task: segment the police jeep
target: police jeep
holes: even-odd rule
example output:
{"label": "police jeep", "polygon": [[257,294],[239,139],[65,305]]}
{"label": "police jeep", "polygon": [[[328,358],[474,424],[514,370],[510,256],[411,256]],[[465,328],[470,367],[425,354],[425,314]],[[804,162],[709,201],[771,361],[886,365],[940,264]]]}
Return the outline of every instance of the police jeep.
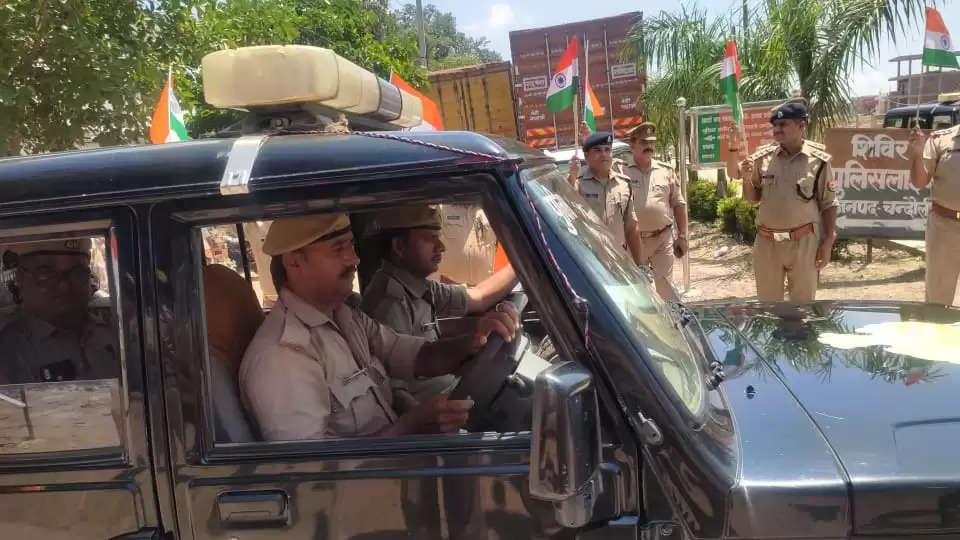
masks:
{"label": "police jeep", "polygon": [[[630,261],[547,156],[516,142],[472,133],[396,131],[419,123],[419,100],[326,50],[300,47],[266,47],[216,52],[203,61],[205,93],[211,104],[250,111],[231,136],[173,144],[113,148],[0,160],[0,246],[64,238],[92,238],[103,266],[100,301],[109,307],[116,346],[116,373],[102,381],[15,381],[0,390],[0,538],[178,538],[191,539],[312,538],[356,539],[473,538],[960,538],[959,312],[936,306],[903,303],[711,304],[692,307],[659,299],[648,275]],[[467,431],[392,438],[263,441],[242,407],[235,374],[243,351],[276,296],[259,243],[271,219],[336,211],[349,212],[357,238],[366,238],[370,213],[392,206],[425,203],[480,203],[522,284],[510,300],[522,309],[522,337],[508,344],[495,339],[462,367],[456,393],[476,399]]]}

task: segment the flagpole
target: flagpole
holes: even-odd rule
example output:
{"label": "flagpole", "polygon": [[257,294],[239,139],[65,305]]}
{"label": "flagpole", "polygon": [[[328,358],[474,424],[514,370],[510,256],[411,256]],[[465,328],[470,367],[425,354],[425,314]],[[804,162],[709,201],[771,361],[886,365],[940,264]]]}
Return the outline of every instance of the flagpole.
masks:
{"label": "flagpole", "polygon": [[[589,90],[589,41],[584,33],[584,55],[585,63],[584,86],[584,107],[586,108],[589,98],[588,94]],[[586,115],[586,111],[584,111],[583,118],[585,119]],[[579,126],[575,127],[579,130]],[[578,96],[579,94],[579,88],[578,90]]]}
{"label": "flagpole", "polygon": [[579,137],[579,121],[578,117],[579,101],[578,97],[579,88],[578,91],[574,93],[573,114],[574,126],[574,143],[575,157],[577,154],[577,150],[580,146]]}

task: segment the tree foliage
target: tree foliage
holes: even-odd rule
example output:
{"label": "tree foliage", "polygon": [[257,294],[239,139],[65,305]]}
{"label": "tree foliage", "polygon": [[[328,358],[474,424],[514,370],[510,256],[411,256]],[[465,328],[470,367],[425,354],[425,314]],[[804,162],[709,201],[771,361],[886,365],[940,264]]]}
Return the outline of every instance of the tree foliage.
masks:
{"label": "tree foliage", "polygon": [[784,99],[800,94],[810,103],[811,125],[814,135],[848,118],[851,108],[851,81],[854,71],[878,53],[882,38],[895,43],[908,27],[915,27],[923,20],[923,0],[756,0],[725,16],[709,17],[705,11],[695,6],[683,6],[675,13],[662,12],[637,24],[631,30],[624,52],[626,56],[645,63],[650,74],[646,104],[649,118],[660,122],[665,144],[675,144],[676,97],[684,95],[689,106],[714,105],[723,102],[719,86],[719,73],[725,42],[733,38],[737,43],[743,74],[740,85],[741,100]]}
{"label": "tree foliage", "polygon": [[[386,0],[184,0],[6,0],[0,7],[0,77],[0,156],[71,149],[91,143],[111,145],[146,141],[150,118],[170,66],[175,76],[175,91],[184,111],[188,129],[194,137],[217,130],[239,119],[240,112],[215,110],[203,103],[201,61],[204,55],[217,50],[263,44],[299,44],[326,47],[386,79],[394,71],[416,87],[427,87],[427,72],[419,66],[417,35],[410,5],[391,11]],[[428,5],[425,10],[431,54],[431,67],[439,68],[466,62],[499,60],[499,56],[487,49],[487,40],[470,38],[458,31],[453,16]]]}
{"label": "tree foliage", "polygon": [[[454,16],[448,12],[442,12],[432,4],[426,4],[423,8],[424,31],[427,49],[427,67],[431,71],[481,63],[496,62],[502,61],[501,55],[489,48],[490,43],[485,37],[473,38],[458,30]],[[417,39],[416,10],[415,4],[406,4],[396,11],[397,29],[404,35]]]}

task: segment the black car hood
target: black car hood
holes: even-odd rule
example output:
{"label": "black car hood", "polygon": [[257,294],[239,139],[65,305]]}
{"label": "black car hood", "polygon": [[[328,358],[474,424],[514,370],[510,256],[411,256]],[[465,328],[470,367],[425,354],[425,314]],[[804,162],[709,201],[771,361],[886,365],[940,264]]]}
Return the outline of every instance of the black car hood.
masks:
{"label": "black car hood", "polygon": [[823,435],[847,478],[854,535],[886,534],[905,535],[939,532],[960,532],[960,311],[927,305],[895,303],[838,303],[824,302],[800,306],[788,304],[770,305],[757,304],[719,305],[701,308],[706,317],[735,331],[736,338],[724,351],[713,345],[715,355],[724,363],[728,379],[746,375],[781,381]]}

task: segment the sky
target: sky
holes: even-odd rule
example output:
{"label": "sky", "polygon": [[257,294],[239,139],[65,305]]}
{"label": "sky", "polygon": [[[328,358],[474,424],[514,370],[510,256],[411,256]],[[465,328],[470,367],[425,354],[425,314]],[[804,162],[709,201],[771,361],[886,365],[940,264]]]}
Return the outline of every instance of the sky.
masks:
{"label": "sky", "polygon": [[[659,10],[645,8],[647,3],[634,0],[605,0],[601,2],[585,2],[577,0],[493,0],[489,3],[471,0],[424,0],[424,4],[433,4],[441,10],[453,14],[461,31],[473,37],[485,36],[505,60],[510,60],[509,31],[533,28],[621,14],[632,11],[642,11],[646,18],[655,16]],[[896,75],[896,64],[888,61],[892,57],[909,54],[919,54],[922,50],[922,20],[917,27],[898,37],[898,46],[893,46],[885,38],[881,43],[880,54],[856,72],[852,82],[855,95],[876,95],[880,92],[889,92],[895,88],[888,78]],[[948,29],[956,36],[960,36],[960,1],[941,0],[939,8]],[[735,9],[739,10],[741,0],[700,0],[698,5],[706,9],[713,15],[724,15]],[[412,0],[393,0],[394,7]]]}

